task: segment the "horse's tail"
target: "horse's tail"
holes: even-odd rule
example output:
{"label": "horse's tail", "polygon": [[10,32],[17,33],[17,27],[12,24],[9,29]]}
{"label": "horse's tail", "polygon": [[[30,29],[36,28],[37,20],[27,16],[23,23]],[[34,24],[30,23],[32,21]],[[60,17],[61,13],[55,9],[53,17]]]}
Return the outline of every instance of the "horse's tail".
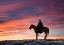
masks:
{"label": "horse's tail", "polygon": [[47,34],[49,34],[49,28],[47,31]]}

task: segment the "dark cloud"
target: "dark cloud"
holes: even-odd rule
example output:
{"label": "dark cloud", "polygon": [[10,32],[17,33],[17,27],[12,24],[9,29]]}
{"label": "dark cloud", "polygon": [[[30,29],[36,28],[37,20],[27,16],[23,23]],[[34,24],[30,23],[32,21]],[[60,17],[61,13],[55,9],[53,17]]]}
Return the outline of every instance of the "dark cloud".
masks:
{"label": "dark cloud", "polygon": [[26,1],[27,0],[0,0],[0,5],[3,5],[14,4],[14,3]]}
{"label": "dark cloud", "polygon": [[0,20],[0,24],[6,21],[4,21],[4,20]]}
{"label": "dark cloud", "polygon": [[50,3],[50,10],[54,11],[56,13],[60,13],[64,12],[63,9],[64,11],[64,2],[63,4],[64,0],[52,0],[54,1],[51,0]]}

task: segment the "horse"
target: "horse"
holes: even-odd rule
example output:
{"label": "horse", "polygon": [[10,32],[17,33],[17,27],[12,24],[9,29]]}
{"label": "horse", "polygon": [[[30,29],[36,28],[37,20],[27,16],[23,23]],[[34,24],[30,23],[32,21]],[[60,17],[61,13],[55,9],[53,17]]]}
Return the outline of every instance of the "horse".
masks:
{"label": "horse", "polygon": [[33,27],[35,34],[36,32],[36,40],[38,40],[39,33],[40,34],[44,32],[45,34],[44,40],[45,39],[46,39],[49,33],[49,28],[48,27],[44,27],[41,31],[42,32],[38,32],[37,27],[36,26],[32,24],[29,28],[31,30]]}

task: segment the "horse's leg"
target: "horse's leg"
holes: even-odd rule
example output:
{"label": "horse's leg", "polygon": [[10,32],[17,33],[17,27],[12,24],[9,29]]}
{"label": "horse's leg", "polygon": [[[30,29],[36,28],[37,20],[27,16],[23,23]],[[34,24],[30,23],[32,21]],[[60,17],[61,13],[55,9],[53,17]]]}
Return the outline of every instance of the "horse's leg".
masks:
{"label": "horse's leg", "polygon": [[36,33],[36,40],[38,40],[38,33]]}
{"label": "horse's leg", "polygon": [[45,31],[45,35],[44,39],[48,38],[47,37],[47,33]]}

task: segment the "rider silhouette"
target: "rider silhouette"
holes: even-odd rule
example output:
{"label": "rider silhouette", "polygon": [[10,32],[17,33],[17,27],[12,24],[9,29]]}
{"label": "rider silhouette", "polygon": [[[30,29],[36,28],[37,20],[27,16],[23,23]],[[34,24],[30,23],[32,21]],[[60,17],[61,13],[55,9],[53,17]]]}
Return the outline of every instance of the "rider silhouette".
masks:
{"label": "rider silhouette", "polygon": [[37,32],[41,33],[41,30],[44,28],[42,23],[40,19],[39,22],[37,26]]}

